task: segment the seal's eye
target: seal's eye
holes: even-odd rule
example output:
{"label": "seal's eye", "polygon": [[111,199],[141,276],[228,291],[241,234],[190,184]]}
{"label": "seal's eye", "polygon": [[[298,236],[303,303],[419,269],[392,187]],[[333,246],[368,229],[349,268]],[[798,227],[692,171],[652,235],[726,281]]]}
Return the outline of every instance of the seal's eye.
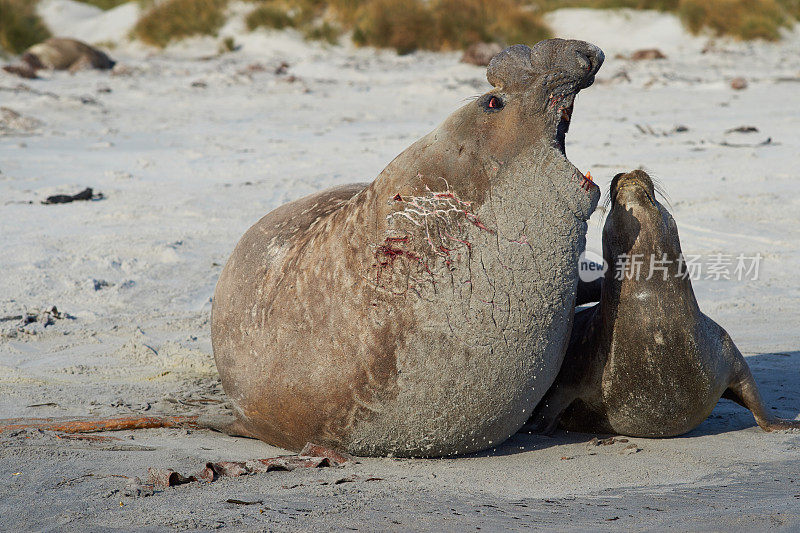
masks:
{"label": "seal's eye", "polygon": [[503,100],[499,96],[493,95],[489,95],[482,103],[486,111],[497,111],[503,108],[504,104]]}

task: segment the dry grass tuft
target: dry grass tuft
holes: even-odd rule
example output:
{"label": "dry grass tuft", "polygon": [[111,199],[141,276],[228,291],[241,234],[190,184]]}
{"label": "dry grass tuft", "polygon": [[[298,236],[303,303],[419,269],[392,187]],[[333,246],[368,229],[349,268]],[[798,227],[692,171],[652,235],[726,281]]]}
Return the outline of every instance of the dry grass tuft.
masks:
{"label": "dry grass tuft", "polygon": [[676,10],[680,0],[531,0],[541,11],[551,11],[557,9],[578,7],[583,8],[606,9],[625,8],[641,10],[648,9],[662,11],[674,11]]}
{"label": "dry grass tuft", "polygon": [[225,21],[225,10],[229,0],[168,0],[157,4],[145,13],[139,20],[133,30],[133,35],[146,43],[160,47],[164,47],[174,40],[197,35],[215,35]]}
{"label": "dry grass tuft", "polygon": [[[134,0],[76,0],[79,2],[95,6],[103,10],[109,10]],[[151,7],[157,0],[135,0],[144,9]]]}
{"label": "dry grass tuft", "polygon": [[353,41],[359,45],[368,45],[395,49],[402,54],[411,52],[417,49],[434,49],[438,43],[434,24],[432,11],[430,7],[416,0],[373,0],[366,3],[357,13],[355,26],[353,32]]}
{"label": "dry grass tuft", "polygon": [[[299,29],[308,40],[322,40],[331,43],[336,43],[342,32],[340,20],[345,20],[352,16],[350,5],[356,1],[325,2],[320,0],[255,0],[259,4],[246,18],[246,25],[250,31],[260,27],[279,29],[290,27]],[[343,8],[337,9],[337,4],[341,4]]]}
{"label": "dry grass tuft", "polygon": [[524,5],[521,0],[277,0],[251,0],[256,6],[246,19],[247,27],[251,30],[260,27],[280,29],[288,27],[297,28],[308,38],[336,42],[343,31],[351,31],[355,44],[393,48],[402,54],[418,49],[443,50],[460,49],[478,41],[519,42],[535,42],[549,35],[534,7]]}
{"label": "dry grass tuft", "polygon": [[729,35],[746,40],[757,39],[776,40],[780,38],[779,28],[789,25],[789,20],[784,9],[780,6],[776,0],[681,0],[678,9],[678,15],[690,31],[697,33],[706,28],[711,30],[718,35]]}
{"label": "dry grass tuft", "polygon": [[358,10],[353,35],[356,44],[395,48],[402,54],[418,49],[441,50],[462,49],[476,42],[491,41],[507,44],[525,43],[532,44],[549,36],[550,32],[535,11],[515,0],[435,0],[423,3],[417,0],[402,0],[398,2],[387,0],[371,0]]}
{"label": "dry grass tuft", "polygon": [[296,27],[298,24],[297,10],[292,8],[288,3],[277,1],[262,2],[251,12],[247,16],[245,20],[247,28],[251,31],[257,28],[262,27],[281,29],[288,27]]}
{"label": "dry grass tuft", "polygon": [[788,17],[790,17],[796,21],[800,20],[800,0],[777,0],[782,9],[784,10]]}
{"label": "dry grass tuft", "polygon": [[77,0],[81,2],[92,5],[104,10],[108,10],[116,7],[122,4],[126,3],[131,0]]}
{"label": "dry grass tuft", "polygon": [[[307,38],[335,43],[343,32],[351,32],[355,44],[393,48],[403,54],[419,49],[438,50],[463,49],[476,42],[523,43],[532,44],[551,35],[540,16],[545,12],[564,7],[653,9],[677,14],[690,31],[697,32],[708,29],[720,35],[730,35],[744,39],[762,38],[772,40],[779,38],[781,28],[800,16],[800,0],[247,0],[255,6],[245,19],[249,30],[264,27],[279,29],[295,28]],[[192,35],[215,34],[224,21],[224,10],[229,0],[165,0],[153,4],[154,0],[137,0],[144,5],[152,5],[136,26],[134,34],[144,41],[162,47],[173,40]],[[117,5],[124,0],[81,0],[105,8]],[[21,0],[0,0],[5,2],[26,3]]]}
{"label": "dry grass tuft", "polygon": [[26,0],[0,0],[0,39],[0,51],[4,50],[13,54],[19,54],[29,47],[50,37],[50,32],[36,13],[36,1]]}
{"label": "dry grass tuft", "polygon": [[676,13],[688,29],[695,34],[708,28],[719,36],[727,35],[746,40],[757,39],[777,40],[780,36],[780,28],[788,26],[800,17],[800,0],[563,0],[532,0],[541,10],[550,10],[562,7],[617,8],[650,9]]}

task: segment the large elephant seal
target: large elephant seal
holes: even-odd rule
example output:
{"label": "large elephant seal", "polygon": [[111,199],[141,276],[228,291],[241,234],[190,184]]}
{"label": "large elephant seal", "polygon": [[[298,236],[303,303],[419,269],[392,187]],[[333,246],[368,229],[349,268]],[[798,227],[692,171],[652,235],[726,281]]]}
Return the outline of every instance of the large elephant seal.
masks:
{"label": "large elephant seal", "polygon": [[50,38],[43,42],[32,46],[21,55],[21,65],[12,65],[3,67],[5,71],[27,78],[35,78],[37,71],[42,69],[59,70],[67,70],[74,72],[83,69],[91,68],[104,70],[113,68],[116,62],[103,52],[81,41],[68,38]]}
{"label": "large elephant seal", "polygon": [[222,272],[212,302],[212,344],[222,383],[245,430],[271,444],[295,450],[311,441],[360,455],[435,456],[472,452],[498,444],[520,429],[556,376],[565,351],[574,314],[578,257],[585,245],[586,221],[598,202],[599,189],[565,158],[564,139],[577,92],[591,85],[604,57],[600,49],[582,41],[553,40],[507,48],[493,59],[486,74],[494,89],[453,113],[444,123],[400,154],[372,183],[339,187],[300,199],[270,212],[245,233]]}
{"label": "large elephant seal", "polygon": [[641,437],[667,437],[683,434],[695,428],[709,416],[720,397],[731,399],[751,410],[759,426],[768,431],[800,427],[800,422],[775,418],[765,408],[748,365],[726,331],[699,309],[682,255],[676,223],[670,213],[657,200],[652,180],[644,171],[615,175],[610,188],[611,208],[603,230],[604,259],[610,267],[604,277],[599,304],[576,313],[572,337],[558,378],[536,410],[529,428],[549,432],[559,423],[566,430],[620,434]]}

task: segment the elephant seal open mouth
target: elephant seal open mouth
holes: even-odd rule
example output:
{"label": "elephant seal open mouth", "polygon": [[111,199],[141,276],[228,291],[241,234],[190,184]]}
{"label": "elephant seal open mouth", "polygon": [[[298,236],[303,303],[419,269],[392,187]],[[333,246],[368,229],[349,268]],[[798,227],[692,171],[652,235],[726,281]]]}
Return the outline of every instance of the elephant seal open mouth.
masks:
{"label": "elephant seal open mouth", "polygon": [[588,42],[553,39],[529,47],[516,44],[492,59],[486,76],[494,88],[450,115],[440,126],[405,150],[371,183],[341,186],[294,201],[269,213],[244,234],[222,272],[213,298],[212,343],[221,380],[239,419],[239,430],[293,451],[310,441],[361,455],[439,456],[477,451],[501,443],[521,427],[556,376],[565,351],[573,319],[577,280],[577,259],[585,245],[586,222],[599,200],[599,189],[565,158],[564,142],[577,92],[591,85],[604,57],[601,50]]}

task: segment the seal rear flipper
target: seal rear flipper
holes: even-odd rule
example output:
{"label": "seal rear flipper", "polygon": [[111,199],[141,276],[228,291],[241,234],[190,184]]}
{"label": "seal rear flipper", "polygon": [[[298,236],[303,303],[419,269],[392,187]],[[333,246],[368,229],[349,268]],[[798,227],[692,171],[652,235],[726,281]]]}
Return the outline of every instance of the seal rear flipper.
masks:
{"label": "seal rear flipper", "polygon": [[765,431],[770,431],[800,428],[800,421],[787,420],[776,417],[769,413],[761,397],[755,380],[743,356],[727,333],[723,331],[723,343],[726,350],[726,354],[731,360],[733,368],[733,378],[721,397],[733,400],[751,411],[758,425]]}
{"label": "seal rear flipper", "polygon": [[37,79],[38,77],[34,69],[27,65],[8,65],[3,67],[3,70],[7,72],[21,77],[27,79]]}
{"label": "seal rear flipper", "polygon": [[755,381],[749,369],[745,365],[744,370],[740,372],[740,376],[735,382],[730,384],[728,389],[723,393],[723,397],[732,400],[748,409],[752,412],[757,423],[763,430],[768,432],[777,430],[800,429],[800,421],[782,419],[771,415],[764,404],[759,392]]}

